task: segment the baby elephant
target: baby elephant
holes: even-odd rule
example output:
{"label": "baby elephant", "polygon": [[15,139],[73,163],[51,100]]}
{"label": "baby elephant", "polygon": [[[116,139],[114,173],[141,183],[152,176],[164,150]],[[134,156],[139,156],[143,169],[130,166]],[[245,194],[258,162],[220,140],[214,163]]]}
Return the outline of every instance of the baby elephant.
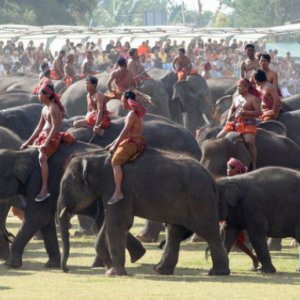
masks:
{"label": "baby elephant", "polygon": [[224,178],[217,179],[217,184],[219,192],[219,209],[220,219],[226,220],[227,224],[225,231],[225,246],[228,252],[242,230],[248,230],[249,238],[262,265],[262,272],[267,273],[274,273],[276,270],[272,263],[267,244],[266,237],[280,238],[293,237],[300,243],[300,173],[290,169],[279,167],[268,167],[245,174]]}

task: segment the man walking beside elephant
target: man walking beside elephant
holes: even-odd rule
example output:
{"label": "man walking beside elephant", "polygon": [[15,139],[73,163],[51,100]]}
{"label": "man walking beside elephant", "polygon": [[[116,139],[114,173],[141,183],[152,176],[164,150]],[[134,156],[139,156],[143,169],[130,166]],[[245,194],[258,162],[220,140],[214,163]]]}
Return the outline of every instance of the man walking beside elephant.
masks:
{"label": "man walking beside elephant", "polygon": [[257,129],[255,117],[256,119],[261,113],[260,102],[258,98],[253,95],[249,93],[250,83],[247,79],[241,79],[238,84],[238,94],[234,98],[227,117],[227,121],[222,131],[216,136],[219,138],[226,136],[227,133],[233,131],[238,132],[242,135],[252,157],[252,168],[256,169],[257,152],[255,144],[255,137]]}

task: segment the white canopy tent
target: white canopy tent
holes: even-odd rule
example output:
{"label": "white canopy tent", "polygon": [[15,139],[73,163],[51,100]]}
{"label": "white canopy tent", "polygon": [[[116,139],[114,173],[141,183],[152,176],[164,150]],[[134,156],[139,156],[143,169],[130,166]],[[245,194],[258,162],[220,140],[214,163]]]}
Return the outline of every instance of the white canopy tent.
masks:
{"label": "white canopy tent", "polygon": [[106,28],[100,27],[51,25],[40,27],[36,26],[16,25],[7,24],[5,25],[0,25],[0,40],[5,41],[9,39],[15,42],[22,41],[26,44],[29,40],[33,40],[37,44],[40,42],[48,43],[51,51],[58,50],[64,45],[67,38],[76,44],[86,41],[92,41],[96,43],[98,38],[102,38],[104,48],[110,40],[119,40],[123,43],[128,40],[133,47],[137,47],[144,40],[149,40],[151,46],[155,45],[155,41],[169,38],[172,40],[176,39],[178,44],[185,40],[187,44],[193,38],[197,39],[201,38],[206,42],[209,38],[216,40],[226,39],[228,41],[235,39],[239,41],[256,41],[266,37],[287,34],[300,33],[300,24],[294,24],[265,28],[214,28],[210,27],[196,28],[180,26],[140,26],[136,27],[132,26]]}

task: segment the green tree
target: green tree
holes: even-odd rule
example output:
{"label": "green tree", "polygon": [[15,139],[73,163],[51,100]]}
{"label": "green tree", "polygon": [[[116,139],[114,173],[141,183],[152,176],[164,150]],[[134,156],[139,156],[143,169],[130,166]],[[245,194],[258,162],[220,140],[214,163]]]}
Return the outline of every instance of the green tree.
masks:
{"label": "green tree", "polygon": [[223,0],[224,4],[234,9],[235,19],[235,26],[242,27],[266,27],[275,25],[274,0],[250,0],[252,1],[246,0]]}

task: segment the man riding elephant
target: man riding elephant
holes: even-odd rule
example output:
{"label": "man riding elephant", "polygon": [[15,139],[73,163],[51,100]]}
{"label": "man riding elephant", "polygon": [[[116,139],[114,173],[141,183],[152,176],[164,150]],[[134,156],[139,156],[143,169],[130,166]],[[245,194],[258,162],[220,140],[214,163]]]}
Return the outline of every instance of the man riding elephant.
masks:
{"label": "man riding elephant", "polygon": [[105,97],[102,93],[97,91],[98,79],[93,76],[86,78],[86,88],[88,93],[87,96],[87,113],[84,119],[79,119],[74,122],[73,126],[77,128],[82,127],[92,128],[94,133],[98,133],[99,131],[104,129],[108,127],[110,123],[109,113],[106,108],[106,101]]}
{"label": "man riding elephant", "polygon": [[[122,57],[118,59],[117,64],[117,68],[112,72],[108,81],[107,86],[109,91],[109,95],[107,92],[105,95],[108,99],[121,99],[122,94],[127,90],[131,88],[132,84],[132,75],[128,68],[127,69],[127,64],[126,60]],[[113,82],[115,83],[115,88],[111,87]]]}
{"label": "man riding elephant", "polygon": [[244,140],[248,147],[252,157],[252,168],[256,169],[257,152],[255,144],[256,126],[256,119],[261,113],[260,106],[260,102],[258,98],[249,93],[250,83],[247,79],[241,79],[238,84],[238,94],[234,98],[228,114],[227,121],[222,131],[216,136],[219,138],[225,137],[228,132],[234,131],[238,132],[243,135]]}
{"label": "man riding elephant", "polygon": [[187,76],[191,74],[192,68],[192,64],[190,58],[185,54],[185,50],[184,48],[180,48],[178,51],[179,55],[175,57],[172,64],[173,68],[174,71],[176,72],[178,81],[180,81],[185,80]]}

